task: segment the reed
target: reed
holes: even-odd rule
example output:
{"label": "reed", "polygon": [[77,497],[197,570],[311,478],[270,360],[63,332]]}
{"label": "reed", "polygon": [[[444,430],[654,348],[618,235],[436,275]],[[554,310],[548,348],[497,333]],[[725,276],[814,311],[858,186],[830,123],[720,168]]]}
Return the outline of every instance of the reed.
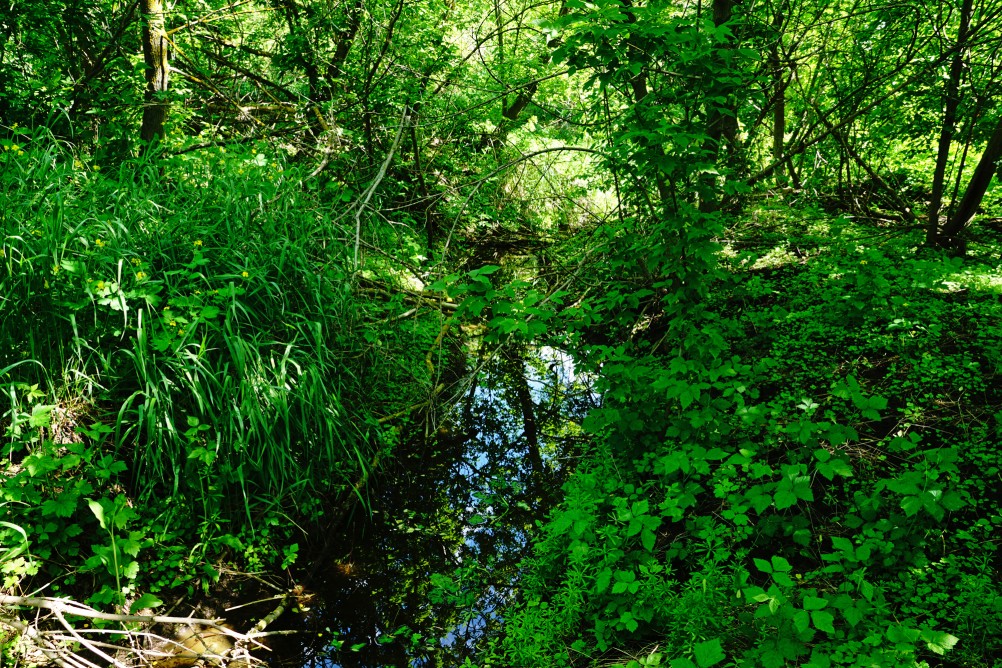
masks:
{"label": "reed", "polygon": [[39,386],[52,401],[84,401],[90,418],[113,427],[116,454],[129,464],[130,486],[139,497],[161,494],[196,494],[205,511],[254,518],[257,506],[342,489],[359,478],[371,456],[378,427],[363,407],[375,391],[373,377],[393,378],[383,371],[363,333],[365,305],[355,301],[348,277],[349,249],[336,236],[322,207],[304,191],[294,167],[261,154],[214,152],[155,160],[137,159],[101,168],[49,136],[39,134],[18,153],[0,155],[0,190],[3,252],[0,265],[0,383],[7,388]]}

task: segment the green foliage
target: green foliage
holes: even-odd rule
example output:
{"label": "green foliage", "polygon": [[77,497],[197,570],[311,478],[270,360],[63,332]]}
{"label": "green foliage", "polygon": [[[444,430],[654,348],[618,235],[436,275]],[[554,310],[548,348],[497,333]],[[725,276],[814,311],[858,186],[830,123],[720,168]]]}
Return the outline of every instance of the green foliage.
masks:
{"label": "green foliage", "polygon": [[[886,227],[926,206],[939,137],[949,138],[947,191],[959,188],[996,121],[986,110],[999,94],[990,7],[957,50],[959,3],[913,7],[839,3],[660,3],[568,0],[560,4],[371,2],[175,3],[166,14],[172,68],[166,136],[158,149],[135,157],[144,81],[134,3],[27,1],[0,16],[0,200],[0,387],[4,396],[0,561],[5,590],[42,583],[115,608],[155,606],[169,589],[208,587],[219,575],[215,560],[234,560],[251,569],[287,569],[301,558],[297,525],[315,526],[351,493],[362,499],[375,463],[391,459],[401,431],[434,419],[460,371],[445,336],[478,336],[477,353],[550,345],[572,353],[576,371],[594,378],[601,405],[581,421],[587,441],[536,546],[494,652],[509,665],[624,663],[628,665],[912,666],[947,652],[974,666],[999,652],[995,534],[1002,520],[998,490],[1002,352],[997,268],[916,252],[917,239]],[[490,559],[434,579],[434,601],[473,608]],[[470,529],[520,532],[492,486],[469,512]],[[779,195],[863,213],[883,226],[871,230],[805,207],[783,226]],[[971,248],[995,263],[998,244],[988,238]],[[781,192],[752,191],[773,176]],[[579,437],[578,425],[548,425]]]}
{"label": "green foliage", "polygon": [[342,492],[367,476],[375,453],[393,448],[394,433],[374,420],[416,400],[431,381],[426,375],[401,374],[395,360],[407,350],[423,360],[441,326],[437,319],[406,321],[396,330],[371,324],[405,310],[403,301],[359,303],[354,296],[344,246],[331,241],[329,212],[314,207],[298,187],[293,168],[264,146],[243,153],[220,150],[153,162],[126,161],[111,175],[39,132],[0,156],[0,195],[11,204],[2,211],[0,282],[4,316],[0,321],[0,385],[9,402],[1,418],[6,466],[2,485],[3,567],[8,590],[39,570],[56,581],[53,591],[71,591],[88,581],[86,598],[94,604],[122,606],[140,594],[210,584],[219,576],[211,561],[228,557],[250,568],[289,566],[296,560],[295,527],[317,521],[326,510],[315,496]]}
{"label": "green foliage", "polygon": [[[685,310],[658,327],[623,326],[633,340],[584,348],[576,363],[596,366],[605,403],[584,422],[597,443],[586,464],[566,485],[564,502],[548,522],[523,587],[525,602],[512,612],[504,653],[517,665],[533,665],[532,656],[553,656],[552,663],[607,661],[611,650],[656,644],[670,665],[703,665],[705,643],[714,643],[728,659],[750,665],[914,665],[930,653],[938,655],[971,642],[968,656],[992,654],[996,591],[977,576],[996,548],[974,537],[996,526],[998,453],[990,445],[997,385],[981,360],[994,354],[998,320],[995,299],[954,299],[960,265],[951,260],[915,259],[890,247],[857,250],[828,237],[811,264],[785,271],[754,269],[754,258],[740,258],[733,280],[712,272],[703,279],[717,286],[698,309]],[[623,293],[611,291],[592,307],[623,316],[638,312]],[[974,599],[956,597],[963,589],[983,602],[974,622],[960,626],[958,612]],[[923,312],[916,334],[901,337],[901,315]],[[994,269],[977,279],[992,285]]]}

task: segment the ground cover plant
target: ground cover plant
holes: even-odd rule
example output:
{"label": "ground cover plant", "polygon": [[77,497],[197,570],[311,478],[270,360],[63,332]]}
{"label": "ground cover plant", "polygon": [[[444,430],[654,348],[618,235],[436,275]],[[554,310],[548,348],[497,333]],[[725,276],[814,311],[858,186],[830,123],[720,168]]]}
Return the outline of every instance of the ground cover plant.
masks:
{"label": "ground cover plant", "polygon": [[[888,233],[812,211],[782,214],[750,249],[739,236],[725,251],[714,299],[702,324],[680,348],[662,352],[649,331],[615,352],[601,345],[590,351],[601,364],[605,405],[588,419],[597,452],[565,487],[566,500],[549,521],[504,643],[504,656],[518,665],[571,665],[614,662],[624,665],[851,665],[910,666],[927,660],[933,666],[948,649],[960,665],[990,666],[1000,650],[992,630],[1002,623],[998,585],[991,582],[998,563],[1000,455],[994,445],[1002,428],[998,250],[964,260],[915,251],[922,241],[913,234]],[[651,394],[666,396],[675,410],[662,410]]]}

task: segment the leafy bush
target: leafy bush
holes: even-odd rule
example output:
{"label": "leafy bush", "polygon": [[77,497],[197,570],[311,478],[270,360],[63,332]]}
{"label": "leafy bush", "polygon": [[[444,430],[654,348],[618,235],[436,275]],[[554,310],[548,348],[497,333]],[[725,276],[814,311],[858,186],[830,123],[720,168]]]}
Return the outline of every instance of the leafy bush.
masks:
{"label": "leafy bush", "polygon": [[[633,340],[580,347],[577,364],[601,374],[604,405],[584,422],[595,443],[587,465],[568,481],[565,501],[549,520],[523,584],[521,603],[510,612],[502,654],[515,665],[589,665],[611,661],[624,649],[638,657],[630,665],[711,666],[728,659],[738,665],[909,666],[957,646],[974,664],[998,650],[990,630],[997,622],[998,587],[984,577],[997,549],[987,538],[1002,522],[998,499],[999,453],[992,445],[1000,402],[997,377],[998,305],[995,299],[954,298],[963,279],[972,291],[980,289],[956,259],[916,259],[906,245],[857,247],[851,239],[831,239],[808,264],[781,270],[748,270],[755,258],[740,258],[734,275],[712,268],[684,293],[667,293],[662,305],[685,304],[657,326],[625,325]],[[592,308],[627,323],[652,323],[622,290],[612,290]],[[629,285],[634,252],[620,255],[622,285]],[[668,250],[656,275],[677,274]],[[994,285],[993,270],[982,268],[979,285]],[[712,295],[700,305],[695,297],[702,289]]]}

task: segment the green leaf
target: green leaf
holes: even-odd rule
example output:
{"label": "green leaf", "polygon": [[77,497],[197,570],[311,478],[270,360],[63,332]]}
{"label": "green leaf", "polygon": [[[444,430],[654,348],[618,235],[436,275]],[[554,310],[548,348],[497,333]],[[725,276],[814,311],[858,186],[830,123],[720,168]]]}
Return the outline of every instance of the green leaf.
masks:
{"label": "green leaf", "polygon": [[905,513],[909,517],[914,516],[923,506],[923,501],[918,495],[904,497],[901,502],[901,506]]}
{"label": "green leaf", "polygon": [[754,561],[756,567],[761,571],[767,573],[772,573],[773,569],[771,564],[763,559],[756,558],[752,561]]}
{"label": "green leaf", "polygon": [[829,634],[834,634],[835,630],[833,625],[834,617],[831,613],[817,610],[810,613],[814,627]]}
{"label": "green leaf", "polygon": [[87,499],[87,501],[91,511],[98,521],[102,529],[108,530],[105,520],[104,508],[100,503],[91,499]]}
{"label": "green leaf", "polygon": [[798,499],[797,495],[790,491],[786,490],[778,490],[774,496],[775,507],[780,510],[792,507],[797,503]]}
{"label": "green leaf", "polygon": [[794,586],[794,581],[787,573],[783,572],[777,572],[772,574],[772,578],[776,583],[782,587],[790,587]]}
{"label": "green leaf", "polygon": [[844,552],[852,553],[854,549],[852,542],[846,538],[838,536],[833,536],[831,540],[834,548]]}
{"label": "green leaf", "polygon": [[155,608],[163,604],[163,601],[151,593],[145,593],[136,600],[130,607],[130,614],[136,614],[138,611],[149,608]]}
{"label": "green leaf", "polygon": [[808,612],[804,610],[798,610],[793,617],[793,624],[798,633],[803,633],[810,627],[810,621]]}
{"label": "green leaf", "polygon": [[656,536],[655,532],[645,529],[641,535],[641,542],[646,551],[653,552],[656,541]]}
{"label": "green leaf", "polygon": [[958,638],[948,633],[931,630],[922,630],[921,635],[922,639],[926,641],[926,644],[929,650],[939,655],[943,655],[947,651],[953,648],[958,643]]}
{"label": "green leaf", "polygon": [[46,500],[42,505],[42,512],[43,516],[53,516],[67,518],[71,516],[75,510],[78,498],[78,493],[74,490],[67,490],[62,492],[54,499]]}
{"label": "green leaf", "polygon": [[792,568],[788,561],[784,558],[779,556],[774,556],[771,558],[771,562],[773,570],[777,572],[790,572]]}
{"label": "green leaf", "polygon": [[599,574],[596,579],[596,591],[599,593],[604,593],[611,581],[612,577],[612,570],[609,568],[605,568]]}
{"label": "green leaf", "polygon": [[825,599],[812,596],[805,596],[803,603],[804,610],[820,610],[826,607],[829,603],[829,601]]}
{"label": "green leaf", "polygon": [[699,668],[707,668],[720,662],[726,658],[718,638],[696,644],[694,648],[694,655]]}
{"label": "green leaf", "polygon": [[29,420],[29,426],[33,428],[48,428],[51,424],[51,415],[54,405],[35,405],[32,410]]}
{"label": "green leaf", "polygon": [[851,627],[857,626],[864,618],[864,612],[857,607],[848,607],[842,611],[843,615]]}
{"label": "green leaf", "polygon": [[130,561],[122,570],[123,575],[128,579],[133,580],[138,576],[139,570],[139,561]]}

